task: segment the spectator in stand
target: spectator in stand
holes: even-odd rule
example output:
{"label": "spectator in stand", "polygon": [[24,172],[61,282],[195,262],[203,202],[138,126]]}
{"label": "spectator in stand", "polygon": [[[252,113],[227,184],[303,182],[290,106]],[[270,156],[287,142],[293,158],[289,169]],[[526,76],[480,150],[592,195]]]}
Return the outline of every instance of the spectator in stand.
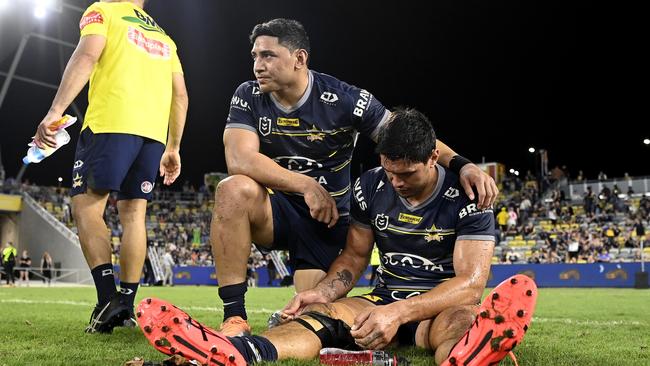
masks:
{"label": "spectator in stand", "polygon": [[171,248],[167,248],[163,257],[163,265],[164,273],[163,282],[163,286],[166,285],[173,286],[173,267],[175,266],[175,262],[171,253]]}
{"label": "spectator in stand", "polygon": [[24,282],[28,287],[29,285],[29,266],[30,268],[32,262],[27,250],[23,250],[22,254],[19,260],[19,283]]}
{"label": "spectator in stand", "polygon": [[637,237],[638,243],[639,241],[640,246],[642,246],[642,244],[645,239],[646,231],[645,233],[645,228],[641,219],[637,218],[636,220],[635,218],[634,229]]}
{"label": "spectator in stand", "polygon": [[517,226],[517,222],[518,216],[516,212],[514,207],[509,207],[508,212],[508,216],[507,223],[508,229],[511,229],[516,227]]}
{"label": "spectator in stand", "polygon": [[600,181],[604,181],[608,179],[606,174],[602,171],[600,171],[598,175],[598,180]]}
{"label": "spectator in stand", "polygon": [[268,275],[267,286],[273,286],[273,282],[276,278],[277,277],[277,273],[275,263],[272,258],[271,254],[270,253],[265,256],[265,257],[267,265],[267,267],[266,265]]}
{"label": "spectator in stand", "polygon": [[557,215],[556,210],[554,207],[550,207],[548,210],[547,215],[548,219],[551,221],[554,226],[557,224],[558,219]]}
{"label": "spectator in stand", "polygon": [[43,254],[40,267],[43,278],[43,282],[48,284],[46,285],[50,286],[51,284],[52,274],[53,262],[52,258],[46,250]]}
{"label": "spectator in stand", "polygon": [[2,262],[7,279],[6,280],[7,285],[12,287],[15,286],[14,269],[16,263],[17,249],[13,246],[12,242],[8,242],[2,252]]}
{"label": "spectator in stand", "polygon": [[531,255],[527,260],[528,263],[531,264],[540,264],[541,262],[539,251],[535,250],[536,251],[533,251]]}
{"label": "spectator in stand", "polygon": [[532,204],[527,194],[523,194],[522,197],[523,197],[521,202],[519,206],[519,212],[521,221],[519,221],[523,224],[527,222],[528,218],[530,215],[530,211],[532,207]]}
{"label": "spectator in stand", "polygon": [[507,225],[509,217],[506,207],[502,207],[500,211],[497,215],[496,219],[501,231],[506,233],[507,229]]}
{"label": "spectator in stand", "polygon": [[247,266],[247,270],[246,274],[247,280],[247,285],[252,288],[257,287],[256,270],[254,264],[254,259],[251,257],[248,258]]}
{"label": "spectator in stand", "polygon": [[606,263],[610,262],[611,258],[609,253],[606,248],[602,248],[600,251],[599,255],[597,257],[597,262],[602,263]]}
{"label": "spectator in stand", "polygon": [[584,210],[587,216],[589,217],[593,216],[595,209],[595,197],[593,192],[591,186],[587,186],[587,192],[585,193],[583,201],[584,201]]}
{"label": "spectator in stand", "polygon": [[512,264],[518,262],[520,258],[518,253],[511,249],[507,252],[506,256],[507,262],[508,264]]}
{"label": "spectator in stand", "polygon": [[566,257],[568,263],[576,263],[578,259],[578,256],[580,248],[580,244],[578,240],[578,236],[577,233],[572,234],[572,235],[567,247],[568,256]]}

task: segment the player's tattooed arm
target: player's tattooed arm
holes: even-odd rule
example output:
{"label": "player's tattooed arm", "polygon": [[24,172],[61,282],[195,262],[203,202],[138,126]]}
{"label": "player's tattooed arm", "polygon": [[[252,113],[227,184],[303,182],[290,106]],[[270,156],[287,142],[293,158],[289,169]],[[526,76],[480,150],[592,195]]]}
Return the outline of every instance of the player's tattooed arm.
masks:
{"label": "player's tattooed arm", "polygon": [[351,290],[354,284],[354,279],[352,274],[348,269],[344,269],[336,272],[333,279],[326,279],[318,286],[322,295],[332,300],[338,299],[341,295],[346,293]]}
{"label": "player's tattooed arm", "polygon": [[333,279],[330,283],[330,287],[334,289],[336,284],[336,282],[341,282],[346,289],[351,288],[353,279],[353,277],[350,271],[346,269],[343,270],[336,273],[337,278]]}

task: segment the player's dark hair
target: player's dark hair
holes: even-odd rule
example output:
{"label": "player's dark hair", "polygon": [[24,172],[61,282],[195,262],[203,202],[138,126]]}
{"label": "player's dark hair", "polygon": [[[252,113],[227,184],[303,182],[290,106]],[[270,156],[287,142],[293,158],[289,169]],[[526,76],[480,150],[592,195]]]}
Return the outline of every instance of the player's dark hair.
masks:
{"label": "player's dark hair", "polygon": [[392,113],[391,117],[380,130],[377,142],[376,152],[383,155],[390,160],[405,160],[411,162],[427,162],[436,146],[436,136],[430,121],[423,113],[411,108],[397,108]]}
{"label": "player's dark hair", "polygon": [[310,54],[310,47],[309,38],[302,24],[296,20],[281,18],[276,18],[263,23],[257,24],[253,29],[249,37],[251,44],[255,42],[256,38],[260,36],[269,36],[278,38],[278,43],[287,48],[292,52],[298,49],[304,49]]}

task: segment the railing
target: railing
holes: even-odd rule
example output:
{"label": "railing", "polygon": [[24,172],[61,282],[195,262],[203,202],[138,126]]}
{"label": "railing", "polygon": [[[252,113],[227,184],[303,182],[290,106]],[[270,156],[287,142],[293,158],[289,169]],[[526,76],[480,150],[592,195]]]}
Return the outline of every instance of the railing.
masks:
{"label": "railing", "polygon": [[[52,275],[51,280],[52,282],[59,281],[63,279],[69,279],[74,278],[74,282],[82,284],[85,283],[92,284],[93,281],[92,278],[87,276],[83,277],[82,273],[89,271],[85,268],[81,269],[77,268],[50,268],[51,273]],[[48,278],[43,275],[40,267],[33,267],[21,268],[15,267],[13,271],[20,271],[27,270],[31,274],[42,280],[48,281]],[[0,267],[1,268],[0,272],[3,276],[7,275],[3,267]]]}
{"label": "railing", "polygon": [[587,191],[587,187],[591,186],[594,194],[598,194],[604,186],[606,186],[611,189],[616,184],[623,194],[627,193],[628,189],[631,188],[637,194],[646,194],[650,192],[650,176],[645,176],[643,177],[636,177],[628,179],[620,178],[605,180],[589,180],[580,182],[572,181],[568,186],[569,197],[574,200],[582,198]]}
{"label": "railing", "polygon": [[25,191],[23,194],[23,202],[30,206],[30,208],[34,209],[43,219],[49,223],[66,238],[76,245],[80,247],[80,244],[78,236],[64,224],[61,222],[43,207],[27,193]]}

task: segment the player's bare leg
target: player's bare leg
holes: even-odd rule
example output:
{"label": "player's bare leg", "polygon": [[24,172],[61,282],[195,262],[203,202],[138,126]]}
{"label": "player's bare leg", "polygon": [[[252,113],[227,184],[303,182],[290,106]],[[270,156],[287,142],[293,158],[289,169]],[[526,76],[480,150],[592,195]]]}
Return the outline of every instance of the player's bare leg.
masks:
{"label": "player's bare leg", "polygon": [[250,332],[250,328],[246,321],[246,314],[244,304],[244,294],[246,290],[246,268],[251,249],[251,242],[263,245],[271,245],[273,240],[273,221],[272,210],[269,195],[266,189],[250,178],[242,175],[235,175],[222,180],[216,188],[210,235],[210,240],[215,261],[216,273],[219,286],[219,295],[224,302],[224,323],[221,330],[225,335],[232,336]]}
{"label": "player's bare leg", "polygon": [[454,346],[475,320],[478,308],[477,304],[467,306],[455,306],[444,310],[433,319],[421,322],[416,332],[416,346],[433,350],[435,353],[435,363],[439,364],[446,359],[452,347]]}
{"label": "player's bare leg", "polygon": [[[294,358],[301,359],[310,359],[316,357],[319,353],[320,349],[329,345],[322,345],[320,340],[315,333],[296,321],[291,321],[266,331],[261,336],[268,339],[277,348],[278,359]],[[366,300],[358,298],[344,298],[333,303],[321,304],[315,304],[307,306],[303,313],[313,311],[344,322],[351,328],[354,323],[354,319],[366,308],[376,306]],[[317,330],[323,326],[319,322],[306,316],[300,316]]]}
{"label": "player's bare leg", "polygon": [[318,269],[304,269],[295,271],[294,278],[294,284],[296,292],[301,292],[306,290],[313,289],[327,274],[326,272]]}

